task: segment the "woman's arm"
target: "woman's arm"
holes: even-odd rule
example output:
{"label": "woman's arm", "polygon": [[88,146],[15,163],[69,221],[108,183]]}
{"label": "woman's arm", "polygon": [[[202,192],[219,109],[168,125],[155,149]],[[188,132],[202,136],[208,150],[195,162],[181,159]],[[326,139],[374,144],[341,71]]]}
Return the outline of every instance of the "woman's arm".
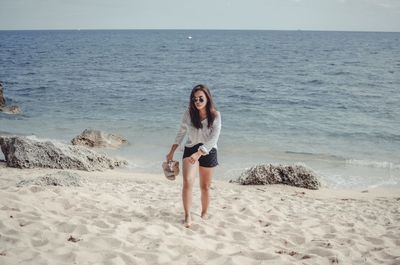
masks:
{"label": "woman's arm", "polygon": [[204,155],[207,155],[211,149],[215,146],[218,140],[220,134],[221,128],[221,115],[218,111],[218,114],[215,119],[213,124],[211,133],[210,133],[209,137],[205,143],[203,143],[203,145],[199,147],[199,151]]}
{"label": "woman's arm", "polygon": [[187,132],[187,123],[188,115],[188,111],[187,109],[184,113],[182,118],[180,127],[175,139],[174,144],[179,145],[181,144]]}
{"label": "woman's arm", "polygon": [[178,146],[178,144],[173,144],[171,147],[170,151],[169,152],[166,156],[166,158],[167,162],[173,160],[173,157],[174,153],[176,150]]}

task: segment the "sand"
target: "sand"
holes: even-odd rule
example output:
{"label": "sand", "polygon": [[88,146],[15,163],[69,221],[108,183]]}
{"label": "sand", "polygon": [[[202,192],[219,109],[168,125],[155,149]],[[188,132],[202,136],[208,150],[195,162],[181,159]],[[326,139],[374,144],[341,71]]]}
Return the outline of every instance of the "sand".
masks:
{"label": "sand", "polygon": [[[58,186],[34,185],[34,178],[59,172],[59,170],[36,169],[26,170],[7,168],[1,163],[0,168],[0,264],[205,264],[400,264],[400,190],[357,190],[339,191],[326,189],[314,191],[280,185],[266,186],[241,186],[216,180],[212,183],[210,214],[208,221],[200,218],[200,193],[197,183],[194,189],[193,224],[190,229],[183,226],[183,211],[181,201],[181,175],[177,181],[168,181],[161,173],[157,175],[141,174],[122,169],[99,172],[67,171],[82,176],[81,186]],[[27,185],[16,186],[23,179]]]}

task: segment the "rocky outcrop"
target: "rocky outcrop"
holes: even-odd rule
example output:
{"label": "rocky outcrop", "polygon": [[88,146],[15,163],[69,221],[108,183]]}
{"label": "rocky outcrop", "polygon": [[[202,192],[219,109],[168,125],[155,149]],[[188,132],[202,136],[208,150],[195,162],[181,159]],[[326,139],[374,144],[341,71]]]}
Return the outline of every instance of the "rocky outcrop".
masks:
{"label": "rocky outcrop", "polygon": [[2,82],[0,80],[0,108],[1,108],[5,107],[6,103],[5,104],[4,92],[3,92],[4,90]]}
{"label": "rocky outcrop", "polygon": [[233,180],[230,182],[235,182],[244,185],[259,185],[278,184],[282,184],[315,190],[321,188],[321,183],[319,179],[314,172],[300,165],[275,165],[267,164],[265,165],[258,165],[251,168],[243,172],[237,180]]}
{"label": "rocky outcrop", "polygon": [[68,145],[56,142],[34,140],[23,137],[0,137],[0,145],[6,161],[7,166],[19,168],[34,168],[38,167],[43,168],[72,169],[91,171],[108,169],[122,166],[128,163],[125,161],[113,159],[104,154],[99,153],[84,147]]}
{"label": "rocky outcrop", "polygon": [[128,143],[128,141],[122,137],[117,135],[106,133],[98,130],[90,129],[85,129],[81,134],[77,136],[71,141],[73,145],[82,145],[92,147],[111,147],[115,148],[127,143]]}
{"label": "rocky outcrop", "polygon": [[21,109],[17,106],[13,105],[14,106],[8,106],[6,105],[6,101],[4,95],[4,88],[2,83],[0,80],[0,112],[3,112],[9,114],[19,114],[21,113]]}

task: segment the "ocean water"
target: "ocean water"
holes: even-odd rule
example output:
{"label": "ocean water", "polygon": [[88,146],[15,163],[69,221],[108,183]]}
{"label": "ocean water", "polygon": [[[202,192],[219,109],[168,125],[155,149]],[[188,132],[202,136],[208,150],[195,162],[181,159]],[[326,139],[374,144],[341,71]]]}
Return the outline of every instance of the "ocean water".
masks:
{"label": "ocean water", "polygon": [[[283,31],[137,30],[79,30],[73,31],[0,31],[0,80],[4,82],[6,98],[10,104],[17,104],[23,109],[23,115],[15,116],[0,113],[0,132],[25,135],[68,142],[86,128],[94,128],[125,136],[131,144],[117,150],[107,150],[113,155],[127,159],[132,170],[143,172],[161,172],[161,164],[175,137],[182,114],[188,103],[191,88],[201,82],[209,85],[222,116],[223,124],[219,142],[219,166],[216,172],[216,179],[230,179],[236,177],[246,168],[263,163],[303,164],[317,172],[329,188],[343,188],[400,187],[400,33]],[[179,149],[174,158],[179,158],[183,155]]]}

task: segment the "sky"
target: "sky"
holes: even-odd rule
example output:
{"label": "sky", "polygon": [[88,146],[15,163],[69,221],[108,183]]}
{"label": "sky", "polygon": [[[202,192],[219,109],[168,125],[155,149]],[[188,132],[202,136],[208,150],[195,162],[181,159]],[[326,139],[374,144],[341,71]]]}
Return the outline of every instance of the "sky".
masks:
{"label": "sky", "polygon": [[199,0],[195,1],[191,0],[0,0],[0,30],[33,29],[242,29],[265,30],[324,30],[347,31],[385,31],[400,32],[400,0]]}

